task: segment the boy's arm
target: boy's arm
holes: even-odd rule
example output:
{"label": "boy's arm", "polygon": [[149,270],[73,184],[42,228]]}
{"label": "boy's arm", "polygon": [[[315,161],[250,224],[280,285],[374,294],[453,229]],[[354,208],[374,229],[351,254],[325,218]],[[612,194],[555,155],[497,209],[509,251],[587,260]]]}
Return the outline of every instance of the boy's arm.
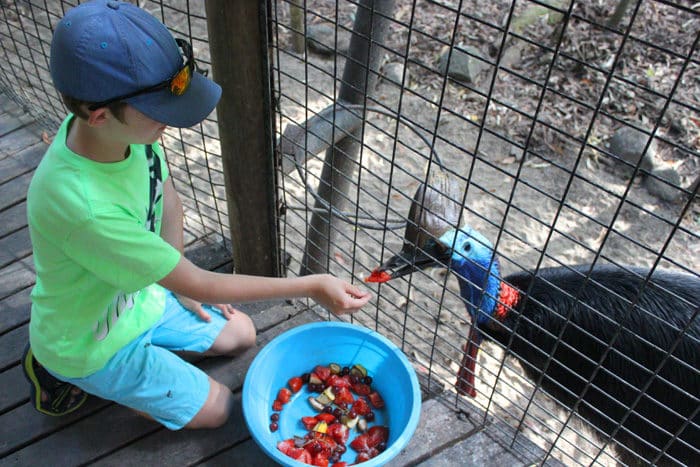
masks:
{"label": "boy's arm", "polygon": [[[181,201],[177,192],[174,187],[171,176],[164,181],[163,190],[163,212],[160,236],[184,255],[183,210]],[[179,293],[173,289],[169,289],[175,293],[178,300],[185,308],[196,314],[206,321],[210,320],[209,314],[202,306],[202,302],[191,298],[185,293]],[[211,304],[220,311],[227,319],[231,317],[235,311],[232,305],[224,302],[206,302]]]}
{"label": "boy's arm", "polygon": [[181,201],[176,191],[172,182],[172,178],[168,177],[164,182],[163,191],[163,210],[161,230],[160,236],[183,254],[184,252],[183,227],[183,210]]}
{"label": "boy's arm", "polygon": [[271,277],[216,273],[199,268],[183,256],[173,271],[158,283],[172,291],[206,303],[235,303],[288,298],[309,297],[335,314],[353,313],[368,302],[371,297],[370,293],[331,275],[327,274],[287,278],[275,278]]}

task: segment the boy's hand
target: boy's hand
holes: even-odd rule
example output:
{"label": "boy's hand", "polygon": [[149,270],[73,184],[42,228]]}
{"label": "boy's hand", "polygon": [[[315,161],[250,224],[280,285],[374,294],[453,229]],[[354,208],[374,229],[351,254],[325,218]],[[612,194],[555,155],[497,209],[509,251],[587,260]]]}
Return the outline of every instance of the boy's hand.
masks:
{"label": "boy's hand", "polygon": [[316,276],[317,280],[317,284],[314,292],[311,297],[318,303],[336,315],[350,314],[356,312],[370,300],[372,295],[369,291],[364,291],[356,286],[344,281],[329,274],[321,274]]}
{"label": "boy's hand", "polygon": [[[209,322],[211,318],[210,314],[202,307],[202,303],[185,296],[177,294],[174,294],[182,306],[199,316],[204,321]],[[231,304],[214,304],[212,306],[220,310],[223,316],[228,320],[233,316],[236,310]]]}

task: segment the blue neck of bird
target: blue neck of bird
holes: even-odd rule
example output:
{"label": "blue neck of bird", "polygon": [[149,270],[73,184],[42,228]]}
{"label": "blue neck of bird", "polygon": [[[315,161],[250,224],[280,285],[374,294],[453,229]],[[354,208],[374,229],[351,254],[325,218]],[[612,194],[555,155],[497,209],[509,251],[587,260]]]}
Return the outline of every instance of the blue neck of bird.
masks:
{"label": "blue neck of bird", "polygon": [[467,261],[454,270],[458,275],[461,296],[466,300],[466,306],[473,320],[478,326],[483,325],[490,322],[496,306],[500,291],[500,268],[497,260],[493,260],[490,271],[488,271],[489,264],[477,264]]}

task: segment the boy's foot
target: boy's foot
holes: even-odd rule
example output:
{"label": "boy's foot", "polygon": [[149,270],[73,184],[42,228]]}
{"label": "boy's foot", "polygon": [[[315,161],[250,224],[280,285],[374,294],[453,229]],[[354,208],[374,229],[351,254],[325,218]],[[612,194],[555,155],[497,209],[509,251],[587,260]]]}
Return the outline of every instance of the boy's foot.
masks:
{"label": "boy's foot", "polygon": [[87,398],[87,394],[79,388],[69,383],[58,380],[39,364],[34,356],[28,343],[23,354],[22,362],[24,373],[30,383],[31,389],[30,400],[33,406],[40,412],[48,415],[57,416],[65,415],[79,408]]}

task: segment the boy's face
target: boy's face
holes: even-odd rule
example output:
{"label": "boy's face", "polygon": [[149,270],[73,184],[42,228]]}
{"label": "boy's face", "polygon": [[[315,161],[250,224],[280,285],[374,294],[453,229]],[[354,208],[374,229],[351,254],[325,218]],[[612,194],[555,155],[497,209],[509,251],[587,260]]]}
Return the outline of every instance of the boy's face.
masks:
{"label": "boy's face", "polygon": [[110,114],[109,124],[109,134],[115,139],[126,144],[151,144],[158,141],[167,126],[148,117],[131,106],[127,105],[124,110],[124,122],[120,122],[115,116]]}

